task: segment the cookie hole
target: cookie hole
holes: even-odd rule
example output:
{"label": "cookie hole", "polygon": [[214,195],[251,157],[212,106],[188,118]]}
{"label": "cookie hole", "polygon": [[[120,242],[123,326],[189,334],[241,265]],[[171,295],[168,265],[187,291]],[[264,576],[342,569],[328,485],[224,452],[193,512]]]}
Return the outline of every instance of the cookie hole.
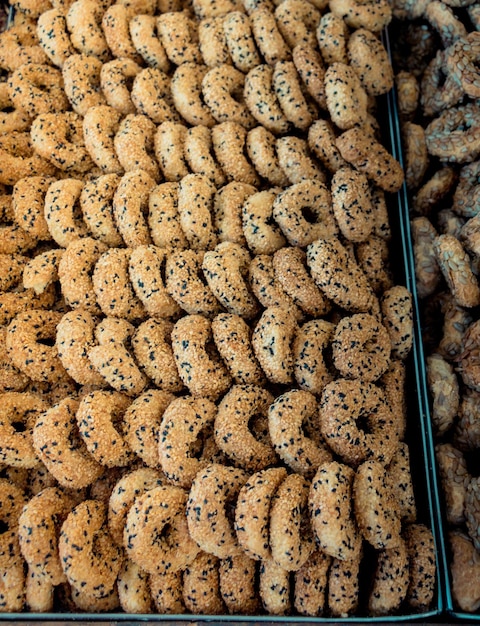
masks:
{"label": "cookie hole", "polygon": [[160,546],[167,541],[167,543],[172,528],[170,524],[166,523],[160,530],[157,529],[152,535],[151,546]]}
{"label": "cookie hole", "polygon": [[268,425],[268,420],[267,416],[260,414],[255,414],[248,420],[248,429],[252,434],[256,440],[262,443],[270,444],[270,439]]}
{"label": "cookie hole", "polygon": [[79,450],[77,449],[85,450],[85,444],[78,431],[76,424],[72,424],[70,431],[67,436],[67,441],[71,450]]}
{"label": "cookie hole", "polygon": [[369,415],[365,413],[361,413],[358,417],[356,421],[356,425],[360,431],[366,434],[371,434],[371,429],[368,421]]}
{"label": "cookie hole", "polygon": [[80,197],[77,197],[72,207],[72,215],[75,226],[77,228],[81,231],[85,231],[85,224],[83,218],[83,212],[80,201]]}
{"label": "cookie hole", "polygon": [[375,334],[375,336],[369,338],[363,345],[363,351],[368,352],[373,352],[377,350],[378,349],[379,341],[378,343],[378,338]]}
{"label": "cookie hole", "polygon": [[55,345],[55,338],[53,337],[45,337],[37,340],[37,343],[42,345],[50,347],[54,347]]}
{"label": "cookie hole", "polygon": [[228,521],[233,532],[235,528],[235,520],[236,502],[236,498],[232,498],[227,500],[225,504],[225,514]]}
{"label": "cookie hole", "polygon": [[12,424],[11,425],[17,433],[21,433],[26,431],[27,429],[25,423],[21,421],[14,421],[10,423]]}
{"label": "cookie hole", "polygon": [[212,436],[212,431],[211,427],[207,428],[203,428],[200,432],[195,440],[190,445],[188,451],[188,457],[199,459],[203,456],[208,439]]}
{"label": "cookie hole", "polygon": [[167,278],[166,263],[166,254],[163,259],[161,261],[159,265],[159,271],[161,279],[163,285],[166,285]]}
{"label": "cookie hole", "polygon": [[205,351],[209,359],[213,362],[220,364],[222,363],[221,359],[218,352],[215,344],[213,340],[209,341],[205,344]]}
{"label": "cookie hole", "polygon": [[316,224],[318,221],[318,213],[317,213],[309,206],[302,206],[300,210],[303,217],[309,224]]}
{"label": "cookie hole", "polygon": [[245,103],[244,98],[244,92],[243,85],[239,85],[230,92],[230,95],[235,102],[242,105]]}
{"label": "cookie hole", "polygon": [[201,266],[198,266],[197,270],[196,275],[200,283],[206,287],[208,287],[208,284],[202,269]]}

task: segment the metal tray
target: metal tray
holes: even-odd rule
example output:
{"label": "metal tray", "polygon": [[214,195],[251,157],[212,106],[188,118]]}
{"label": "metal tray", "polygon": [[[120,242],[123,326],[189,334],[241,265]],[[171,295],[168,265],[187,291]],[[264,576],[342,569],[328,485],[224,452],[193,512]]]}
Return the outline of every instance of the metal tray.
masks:
{"label": "metal tray", "polygon": [[[430,467],[430,497],[435,515],[435,526],[438,563],[440,569],[441,591],[444,612],[452,617],[454,623],[460,620],[473,621],[480,621],[480,612],[474,613],[468,613],[460,611],[455,608],[452,593],[452,582],[450,570],[450,552],[446,539],[448,526],[446,519],[439,473],[435,455],[435,441],[431,424],[430,407],[423,348],[421,318],[415,284],[415,269],[410,228],[409,206],[406,185],[404,184],[398,195],[400,219],[400,227],[405,230],[401,240],[405,242],[404,254],[405,266],[409,265],[409,270],[406,270],[406,285],[414,295],[414,299],[416,330],[416,338],[419,344],[414,354],[414,364],[416,371],[417,381],[423,387],[418,400],[425,401],[422,411],[425,430],[425,440],[424,445],[425,461]],[[393,91],[389,96],[390,101],[389,108],[391,112],[389,118],[392,155],[403,164],[403,159],[399,119],[395,94]],[[388,33],[386,39],[388,48]]]}
{"label": "metal tray", "polygon": [[[414,264],[407,193],[405,183],[400,191],[387,197],[389,215],[393,236],[390,253],[391,259],[402,259],[403,263],[392,263],[396,283],[405,285],[412,292],[414,309],[414,338],[412,350],[407,360],[408,420],[406,440],[410,447],[412,471],[419,522],[425,523],[433,532],[437,556],[436,590],[432,605],[427,611],[421,612],[400,613],[388,616],[370,617],[363,613],[347,618],[287,616],[255,615],[201,615],[183,614],[179,615],[107,613],[68,613],[62,612],[40,613],[0,613],[0,621],[16,621],[19,625],[38,621],[44,624],[104,622],[109,624],[143,622],[181,624],[209,622],[246,624],[257,623],[300,623],[307,624],[330,623],[385,623],[417,621],[439,621],[431,618],[444,614],[445,609],[452,611],[445,547],[442,537],[442,524],[429,409],[418,302],[416,292]],[[379,99],[378,110],[379,120],[384,133],[384,142],[395,158],[402,163],[401,138],[395,88],[389,94]],[[390,53],[389,38],[387,32],[382,36],[386,47]],[[451,612],[458,617],[472,618],[472,616]]]}

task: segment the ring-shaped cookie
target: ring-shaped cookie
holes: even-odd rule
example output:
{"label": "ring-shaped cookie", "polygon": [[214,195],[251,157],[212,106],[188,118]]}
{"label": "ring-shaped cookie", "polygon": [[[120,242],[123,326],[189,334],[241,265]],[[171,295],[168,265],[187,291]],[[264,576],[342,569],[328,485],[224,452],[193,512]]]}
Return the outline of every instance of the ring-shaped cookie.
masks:
{"label": "ring-shaped cookie", "polygon": [[102,20],[105,9],[102,3],[98,3],[93,0],[77,0],[70,4],[66,13],[66,22],[72,44],[80,53],[96,57],[102,62],[108,61],[111,57],[110,51],[102,27]]}
{"label": "ring-shaped cookie", "polygon": [[25,602],[25,563],[21,555],[18,538],[18,519],[27,500],[24,490],[3,477],[0,481],[0,496],[3,503],[1,519],[4,530],[0,547],[2,569],[3,573],[0,588],[0,595],[3,612],[19,612],[23,610]]}
{"label": "ring-shaped cookie", "polygon": [[87,355],[90,348],[95,345],[94,330],[98,320],[89,311],[81,310],[72,310],[64,314],[57,325],[55,342],[60,360],[68,374],[79,384],[100,386],[104,385],[104,380],[94,368]]}
{"label": "ring-shaped cookie", "polygon": [[12,362],[19,369],[28,375],[33,381],[56,383],[68,377],[66,372],[59,358],[57,349],[55,345],[50,345],[50,341],[55,338],[56,327],[62,316],[58,311],[37,309],[20,313],[10,322],[7,331],[6,344],[11,356]]}
{"label": "ring-shaped cookie", "polygon": [[[330,300],[348,311],[357,312],[368,312],[375,306],[376,300],[372,289],[365,274],[356,261],[337,238],[333,237],[329,239],[318,239],[310,244],[307,248],[307,264],[314,281]],[[337,280],[341,273],[342,279]]]}
{"label": "ring-shaped cookie", "polygon": [[214,345],[210,320],[197,314],[183,316],[174,326],[172,333],[172,347],[180,378],[194,397],[204,397],[215,400],[227,391],[231,383],[231,377],[226,367],[218,354]]}
{"label": "ring-shaped cookie", "polygon": [[219,570],[219,566],[220,560],[215,556],[202,551],[198,555],[192,563],[187,566],[183,574],[183,597],[187,611],[194,614],[207,615],[220,615],[226,612],[220,591]]}
{"label": "ring-shaped cookie", "polygon": [[279,104],[273,89],[273,68],[269,65],[265,64],[261,64],[249,71],[245,78],[244,91],[244,100],[252,115],[258,123],[277,136],[288,132],[290,125]]}
{"label": "ring-shaped cookie", "polygon": [[166,121],[180,121],[180,117],[175,109],[172,98],[170,88],[170,77],[161,69],[157,67],[149,67],[143,69],[135,76],[131,90],[131,97],[133,102],[139,113],[146,115],[156,124],[160,124]]}
{"label": "ring-shaped cookie", "polygon": [[260,609],[260,603],[256,586],[256,562],[245,554],[241,554],[236,556],[221,560],[219,564],[219,571],[220,593],[227,609],[230,614],[240,614],[253,615],[257,614]]}
{"label": "ring-shaped cookie", "polygon": [[125,440],[134,453],[149,467],[158,469],[158,445],[160,421],[165,410],[175,397],[172,393],[159,389],[148,389],[132,401],[123,416],[123,432]]}
{"label": "ring-shaped cookie", "polygon": [[196,442],[206,438],[207,434],[212,433],[217,410],[213,402],[204,398],[187,397],[174,398],[165,410],[159,427],[158,440],[158,456],[160,465],[170,482],[185,489],[189,489],[197,473],[201,471],[210,463],[210,459],[203,454],[193,454],[192,450]]}
{"label": "ring-shaped cookie", "polygon": [[28,572],[25,584],[25,599],[29,610],[43,613],[53,610],[54,587],[67,581],[61,565],[58,552],[58,540],[61,524],[74,505],[74,501],[66,494],[56,487],[47,487],[30,499],[19,520],[19,538],[23,555],[28,564]]}
{"label": "ring-shaped cookie", "polygon": [[157,186],[150,192],[148,206],[148,223],[152,239],[154,244],[171,252],[173,250],[183,250],[189,247],[188,241],[182,227],[178,210],[178,183],[168,182]]}
{"label": "ring-shaped cookie", "polygon": [[105,104],[105,99],[101,90],[100,83],[100,77],[102,65],[101,61],[95,57],[81,54],[72,54],[65,62],[62,69],[64,91],[73,110],[84,117],[90,107],[97,106]]}
{"label": "ring-shaped cookie", "polygon": [[142,170],[148,174],[155,182],[159,182],[160,178],[160,173],[159,166],[154,153],[154,140],[156,128],[155,124],[146,115],[129,114],[124,117],[120,123],[114,138],[114,147],[120,163],[123,169],[127,172],[138,169]]}
{"label": "ring-shaped cookie", "polygon": [[226,177],[221,167],[217,162],[213,154],[213,143],[211,129],[205,126],[200,125],[189,128],[186,133],[184,139],[184,157],[192,173],[203,175],[210,179],[216,187],[222,187],[226,182]]}
{"label": "ring-shaped cookie", "polygon": [[21,224],[21,228],[34,238],[42,241],[51,239],[50,232],[44,214],[45,195],[50,185],[55,179],[44,176],[27,176],[29,177],[19,179],[14,185],[12,193],[12,207],[14,218],[17,224]]}
{"label": "ring-shaped cookie", "polygon": [[327,362],[326,356],[333,340],[334,327],[332,323],[322,319],[314,319],[306,322],[299,328],[295,336],[293,347],[295,380],[300,388],[314,394],[319,395],[327,384],[333,380],[333,375]]}
{"label": "ring-shaped cookie", "polygon": [[264,310],[253,331],[252,342],[254,352],[269,381],[273,383],[286,384],[293,382],[294,365],[293,354],[293,342],[297,327],[297,321],[292,311],[282,306],[272,306]]}
{"label": "ring-shaped cookie", "polygon": [[315,544],[311,526],[308,508],[309,492],[309,481],[304,477],[298,474],[290,474],[279,486],[272,500],[270,511],[270,523],[269,532],[272,557],[275,563],[288,571],[296,571],[303,566],[315,548]]}
{"label": "ring-shaped cookie", "polygon": [[255,169],[248,159],[245,153],[245,149],[248,132],[246,128],[240,124],[232,121],[227,121],[214,126],[212,130],[212,137],[214,154],[220,166],[225,173],[228,180],[237,181],[256,186],[260,183],[259,177]]}
{"label": "ring-shaped cookie", "polygon": [[395,499],[386,475],[385,468],[381,462],[374,459],[369,459],[360,464],[357,468],[353,482],[353,499],[356,522],[363,537],[378,550],[397,547],[401,541],[401,521],[398,503]]}
{"label": "ring-shaped cookie", "polygon": [[251,23],[249,18],[243,11],[237,10],[228,13],[223,20],[223,26],[226,44],[233,64],[239,71],[245,74],[261,63],[261,58],[257,49],[255,40],[253,36]]}
{"label": "ring-shaped cookie", "polygon": [[302,312],[297,306],[289,294],[286,293],[275,275],[272,255],[263,254],[261,255],[255,255],[250,264],[249,271],[249,281],[251,289],[261,305],[265,308],[273,306],[282,306],[291,309],[296,319],[301,320],[303,316]]}
{"label": "ring-shaped cookie", "polygon": [[214,248],[217,242],[217,238],[213,223],[213,202],[215,191],[213,184],[207,177],[199,174],[189,174],[181,179],[178,189],[178,210],[181,226],[192,250],[208,250]]}
{"label": "ring-shaped cookie", "polygon": [[71,398],[67,398],[50,408],[37,420],[33,432],[33,442],[39,458],[61,486],[68,488],[81,489],[90,485],[103,474],[104,468],[89,453],[79,433],[76,418],[76,413],[79,404],[78,400]]}
{"label": "ring-shaped cookie", "polygon": [[112,247],[102,254],[96,264],[92,276],[92,282],[97,302],[104,314],[133,321],[147,317],[143,305],[134,292],[129,275],[129,262],[132,249]]}
{"label": "ring-shaped cookie", "polygon": [[160,39],[157,24],[156,16],[142,13],[134,15],[130,20],[129,25],[130,34],[132,42],[137,52],[151,69],[155,68],[164,72],[168,71],[170,65],[163,45]]}
{"label": "ring-shaped cookie", "polygon": [[62,171],[84,173],[92,167],[91,157],[84,144],[83,133],[83,117],[72,110],[59,113],[48,113],[39,115],[33,120],[30,132],[32,145],[38,154]]}
{"label": "ring-shaped cookie", "polygon": [[106,174],[120,174],[124,171],[115,152],[114,143],[114,139],[122,117],[122,113],[112,106],[106,105],[99,105],[89,109],[85,114],[83,121],[83,136],[86,148],[93,162]]}
{"label": "ring-shaped cookie", "polygon": [[25,23],[14,24],[1,33],[0,58],[1,67],[9,71],[13,71],[23,64],[31,62],[36,63],[48,63],[49,59],[47,55],[39,44],[38,38],[36,35],[36,30],[31,24]]}
{"label": "ring-shaped cookie", "polygon": [[274,14],[280,31],[291,50],[297,45],[306,43],[315,46],[315,29],[320,17],[320,12],[313,4],[304,0],[286,0],[276,6]]}
{"label": "ring-shaped cookie", "polygon": [[213,210],[214,222],[218,235],[219,241],[231,241],[244,246],[246,242],[243,232],[242,221],[242,208],[243,204],[248,197],[256,192],[256,188],[248,184],[232,181],[217,190],[214,199]]}
{"label": "ring-shaped cookie", "polygon": [[264,610],[269,614],[283,616],[289,613],[291,608],[290,576],[290,572],[277,564],[273,559],[266,559],[261,562],[259,570],[259,593]]}
{"label": "ring-shaped cookie", "polygon": [[114,195],[121,178],[116,174],[111,174],[103,174],[92,180],[86,182],[81,191],[79,201],[83,219],[94,239],[110,247],[121,247],[124,243],[114,220],[112,204]]}
{"label": "ring-shaped cookie", "polygon": [[71,42],[67,27],[65,15],[61,9],[55,7],[43,12],[38,18],[36,30],[39,44],[42,49],[52,64],[60,68],[62,68],[65,61],[70,55],[76,52]]}
{"label": "ring-shaped cookie", "polygon": [[[189,493],[186,510],[188,529],[191,537],[202,550],[223,559],[242,553],[232,524],[227,513],[228,506],[236,501],[240,490],[247,480],[249,474],[243,470],[216,463],[212,463],[205,468],[199,471],[195,477]],[[215,525],[211,524],[211,518],[215,516]]]}
{"label": "ring-shaped cookie", "polygon": [[293,61],[278,61],[274,66],[272,78],[272,83],[274,91],[283,112],[288,121],[292,123],[298,129],[305,131],[309,128],[314,118],[311,104],[307,102],[303,91],[300,77]]}
{"label": "ring-shaped cookie", "polygon": [[[297,72],[302,82],[302,86],[321,109],[326,110],[325,86],[324,82],[325,76],[325,65],[321,55],[312,45],[306,44],[298,44],[292,51],[292,59]],[[312,118],[311,105],[310,105],[307,109]]]}
{"label": "ring-shaped cookie", "polygon": [[262,386],[265,382],[263,373],[253,352],[251,341],[251,330],[246,321],[238,315],[227,313],[220,313],[212,320],[212,329],[214,341],[218,351],[234,380],[238,384],[250,384]]}
{"label": "ring-shaped cookie", "polygon": [[324,183],[326,182],[325,172],[321,166],[310,152],[307,140],[300,137],[291,135],[277,138],[276,143],[276,150],[279,164],[286,176],[290,184],[295,184],[306,181],[312,180]]}
{"label": "ring-shaped cookie", "polygon": [[137,74],[139,74],[142,68],[132,58],[117,58],[103,64],[100,75],[100,85],[108,105],[116,110],[123,115],[126,115],[135,112],[135,106],[131,97],[131,88]]}
{"label": "ring-shaped cookie", "polygon": [[382,320],[388,332],[391,342],[391,351],[392,357],[404,360],[408,355],[411,349],[413,341],[413,325],[412,294],[407,288],[401,285],[395,285],[383,293],[381,300]]}
{"label": "ring-shaped cookie", "polygon": [[118,598],[120,606],[125,613],[130,614],[145,614],[152,613],[153,609],[153,600],[150,588],[148,574],[140,567],[129,559],[126,559],[119,573],[117,581]]}
{"label": "ring-shaped cookie", "polygon": [[284,467],[272,467],[255,472],[240,489],[235,510],[235,530],[240,545],[248,557],[257,560],[263,560],[271,557],[269,530],[270,510],[273,499],[278,488],[288,475]]}
{"label": "ring-shaped cookie", "polygon": [[245,201],[242,208],[242,216],[243,232],[249,248],[253,254],[271,254],[282,247],[286,244],[286,240],[280,229],[273,219],[273,207],[277,194],[275,189],[258,191],[259,192],[250,195]]}
{"label": "ring-shaped cookie", "polygon": [[[386,464],[390,462],[398,446],[398,434],[392,410],[382,389],[373,384],[358,379],[352,380],[338,378],[327,385],[323,390],[320,401],[320,428],[327,444],[345,462],[355,467],[367,459],[374,459]],[[360,423],[365,420],[367,431],[362,429]]]}
{"label": "ring-shaped cookie", "polygon": [[348,129],[338,137],[336,143],[342,157],[349,163],[362,172],[379,187],[386,192],[396,192],[401,186],[404,179],[403,170],[398,162],[375,138],[359,127]]}
{"label": "ring-shaped cookie", "polygon": [[280,165],[277,150],[276,139],[273,133],[262,126],[257,126],[248,132],[246,140],[246,148],[249,159],[260,176],[268,181],[268,183],[274,187],[286,187],[289,183],[289,179]]}
{"label": "ring-shaped cookie", "polygon": [[354,519],[352,493],[354,476],[355,472],[352,468],[337,461],[331,461],[321,465],[312,480],[310,487],[309,504],[312,527],[318,544],[322,551],[336,559],[346,561],[358,557],[360,553],[362,541]]}
{"label": "ring-shaped cookie", "polygon": [[171,91],[174,103],[177,110],[187,123],[191,125],[202,125],[210,127],[215,126],[215,120],[208,107],[203,100],[201,87],[204,76],[208,71],[208,66],[189,62],[179,65],[172,76],[171,85]]}
{"label": "ring-shaped cookie", "polygon": [[374,227],[374,213],[368,181],[366,175],[348,166],[341,167],[334,173],[331,183],[331,191],[333,214],[341,232],[345,238],[356,243],[365,241],[370,235]]}
{"label": "ring-shaped cookie", "polygon": [[268,408],[273,401],[273,396],[268,390],[254,385],[233,385],[218,406],[218,411],[215,421],[215,439],[219,448],[234,462],[249,471],[258,471],[275,464],[277,457],[276,453],[268,436],[261,439],[254,434],[251,423],[254,418],[266,417]]}
{"label": "ring-shaped cookie", "polygon": [[319,238],[327,239],[338,234],[336,221],[334,215],[331,196],[326,186],[321,181],[309,180],[292,185],[279,193],[275,198],[272,208],[273,217],[282,230],[290,245],[304,247]]}
{"label": "ring-shaped cookie", "polygon": [[264,6],[259,6],[249,13],[249,18],[254,39],[260,53],[267,64],[274,66],[277,61],[286,61],[291,59],[291,52],[279,29],[273,12]]}
{"label": "ring-shaped cookie", "polygon": [[91,276],[95,265],[99,258],[107,249],[106,245],[90,237],[83,237],[70,242],[66,248],[58,264],[58,276],[65,301],[71,309],[82,308],[99,315],[100,309],[96,301]]}
{"label": "ring-shaped cookie", "polygon": [[65,111],[68,107],[68,99],[64,87],[62,73],[59,69],[46,64],[29,63],[20,66],[10,76],[8,82],[8,91],[12,105],[23,110],[32,118],[44,113]]}
{"label": "ring-shaped cookie", "polygon": [[150,468],[141,467],[128,472],[117,481],[113,487],[108,502],[108,528],[110,535],[113,540],[119,547],[123,547],[123,537],[125,522],[130,508],[133,504],[135,499],[144,493],[165,483],[165,478],[160,471]]}
{"label": "ring-shaped cookie", "polygon": [[1,393],[0,426],[0,462],[6,466],[32,468],[38,466],[39,460],[33,445],[32,434],[36,419],[49,408],[48,403],[34,393],[26,392],[11,392]]}
{"label": "ring-shaped cookie", "polygon": [[14,132],[0,136],[0,159],[1,163],[0,172],[0,184],[9,185],[14,185],[21,179],[32,176],[52,176],[55,172],[55,167],[48,158],[44,157],[37,151],[35,143],[30,133],[22,131],[14,131]]}
{"label": "ring-shaped cookie", "polygon": [[390,363],[391,343],[389,334],[386,327],[373,315],[366,313],[360,313],[342,318],[336,326],[331,346],[332,350],[333,364],[344,378],[357,378],[370,382],[374,382],[385,373]]}
{"label": "ring-shaped cookie", "polygon": [[124,394],[110,390],[97,390],[84,395],[81,399],[76,412],[76,416],[79,432],[89,452],[97,462],[107,467],[125,466],[132,460],[133,456],[132,452],[126,443],[121,433],[121,417],[131,403],[131,399]]}
{"label": "ring-shaped cookie", "polygon": [[186,506],[188,495],[183,489],[172,485],[166,485],[151,489],[142,495],[136,498],[128,513],[124,530],[124,546],[130,559],[151,575],[168,572],[172,573],[183,569],[194,560],[200,549],[189,533],[186,516]]}
{"label": "ring-shaped cookie", "polygon": [[258,313],[259,305],[249,288],[247,277],[251,259],[248,250],[235,243],[226,241],[219,244],[212,250],[207,250],[204,255],[202,265],[203,273],[212,292],[223,307],[229,312],[240,316],[246,319],[251,319]]}
{"label": "ring-shaped cookie", "polygon": [[150,192],[155,188],[156,182],[149,172],[141,169],[134,169],[125,173],[120,180],[113,198],[113,215],[119,231],[127,246],[134,248],[139,245],[152,244],[147,218]]}
{"label": "ring-shaped cookie", "polygon": [[184,124],[174,121],[164,121],[157,127],[154,137],[154,148],[156,157],[166,181],[173,182],[178,182],[190,172],[185,161],[185,154],[184,145],[187,128]]}
{"label": "ring-shaped cookie", "polygon": [[62,525],[59,540],[58,549],[63,568],[68,581],[73,588],[78,589],[83,593],[99,598],[105,597],[114,586],[123,561],[123,555],[121,549],[117,546],[109,535],[107,523],[107,507],[105,503],[97,500],[87,499],[80,503],[71,511]]}
{"label": "ring-shaped cookie", "polygon": [[157,18],[156,24],[158,33],[168,59],[173,64],[178,66],[185,62],[196,63],[202,63],[202,58],[198,43],[197,24],[187,12],[175,11],[160,14]]}
{"label": "ring-shaped cookie", "polygon": [[245,77],[241,71],[227,64],[223,64],[209,70],[205,75],[202,81],[202,91],[204,99],[216,121],[220,123],[229,121],[238,123],[248,129],[252,128],[255,124],[255,120],[250,113],[246,105],[242,101]]}
{"label": "ring-shaped cookie", "polygon": [[388,25],[392,18],[392,10],[387,0],[381,0],[373,6],[369,4],[364,4],[360,1],[356,0],[333,0],[329,5],[332,13],[336,16],[342,18],[349,27],[355,29],[364,28],[375,33],[380,32],[384,27]]}
{"label": "ring-shaped cookie", "polygon": [[180,308],[173,298],[168,293],[164,278],[166,271],[166,250],[154,245],[142,245],[133,249],[129,261],[129,275],[134,291],[144,306],[149,316],[167,318],[178,315]]}
{"label": "ring-shaped cookie", "polygon": [[[331,460],[331,455],[326,446],[319,445],[308,436],[303,429],[303,424],[308,420],[313,421],[318,413],[318,404],[314,395],[307,391],[299,389],[294,389],[277,397],[268,410],[268,419],[269,431],[273,446],[281,459],[296,473],[306,477],[311,478],[317,470],[320,465]],[[278,560],[274,554],[274,559]]]}
{"label": "ring-shaped cookie", "polygon": [[135,360],[131,344],[131,339],[135,331],[135,327],[126,320],[115,317],[106,317],[95,327],[95,336],[97,344],[90,348],[87,355],[90,361],[99,374],[103,377],[107,384],[119,392],[132,396],[138,396],[148,384],[148,379]]}
{"label": "ring-shaped cookie", "polygon": [[79,199],[83,188],[83,181],[76,178],[65,178],[53,181],[49,186],[45,195],[44,216],[51,236],[59,246],[65,248],[71,243],[88,235],[87,227],[82,218]]}
{"label": "ring-shaped cookie", "polygon": [[165,269],[166,279],[166,288],[168,293],[183,310],[189,314],[200,314],[210,318],[221,311],[221,305],[210,288],[203,274],[202,267],[205,252],[201,251],[189,250],[176,251],[167,256]]}
{"label": "ring-shaped cookie", "polygon": [[104,36],[109,49],[113,57],[121,59],[130,59],[136,62],[141,62],[142,58],[138,55],[130,35],[129,23],[134,13],[131,6],[121,3],[120,4],[114,3],[107,7],[103,15],[101,24]]}
{"label": "ring-shaped cookie", "polygon": [[307,314],[316,317],[320,317],[329,312],[331,308],[331,304],[324,294],[316,285],[307,268],[306,261],[306,255],[304,251],[298,247],[294,246],[285,246],[274,252],[272,261],[275,278],[278,282],[285,293],[290,296],[297,306]]}
{"label": "ring-shaped cookie", "polygon": [[374,33],[364,28],[356,29],[350,36],[347,47],[350,62],[360,79],[361,83],[368,95],[373,96],[377,96],[388,93],[392,89],[394,82],[393,70],[386,50],[383,44]]}

